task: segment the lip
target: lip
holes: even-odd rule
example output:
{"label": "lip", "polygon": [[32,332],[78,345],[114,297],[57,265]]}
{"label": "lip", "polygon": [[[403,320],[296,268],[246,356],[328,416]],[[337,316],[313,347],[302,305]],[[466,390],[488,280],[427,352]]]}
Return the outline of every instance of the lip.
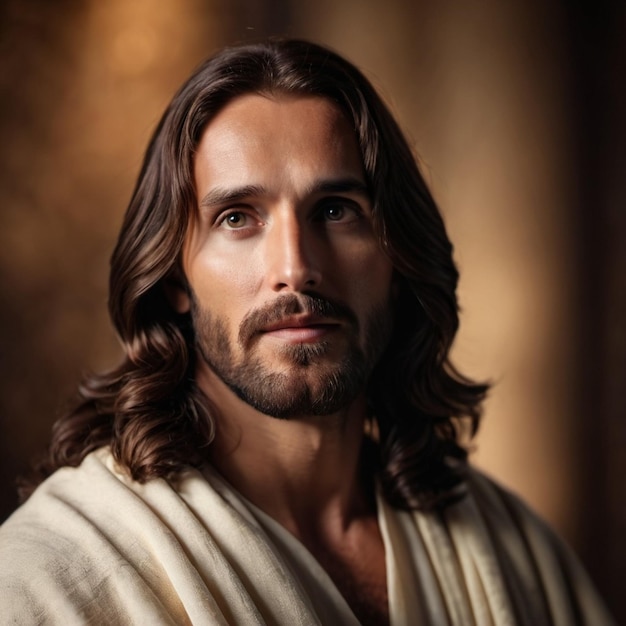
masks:
{"label": "lip", "polygon": [[269,325],[260,330],[263,335],[265,335],[298,343],[314,342],[320,339],[329,333],[339,328],[340,324],[336,320],[305,315],[306,316],[291,317],[280,320]]}
{"label": "lip", "polygon": [[309,315],[300,315],[298,316],[293,316],[281,319],[268,325],[261,329],[261,332],[272,332],[285,329],[295,329],[308,327],[327,326],[335,326],[339,324],[335,320]]}

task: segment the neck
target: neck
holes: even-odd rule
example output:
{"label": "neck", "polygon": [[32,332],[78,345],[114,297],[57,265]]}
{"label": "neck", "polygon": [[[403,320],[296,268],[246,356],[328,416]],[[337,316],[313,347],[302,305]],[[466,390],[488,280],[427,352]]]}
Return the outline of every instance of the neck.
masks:
{"label": "neck", "polygon": [[338,535],[345,532],[353,521],[371,515],[373,507],[368,488],[361,479],[360,466],[366,405],[362,396],[340,413],[326,416],[306,416],[291,420],[278,419],[260,413],[234,395],[214,373],[206,368],[199,372],[198,381],[209,397],[216,415],[216,436],[210,448],[210,460],[227,481],[245,497],[306,543],[316,541],[325,535]]}

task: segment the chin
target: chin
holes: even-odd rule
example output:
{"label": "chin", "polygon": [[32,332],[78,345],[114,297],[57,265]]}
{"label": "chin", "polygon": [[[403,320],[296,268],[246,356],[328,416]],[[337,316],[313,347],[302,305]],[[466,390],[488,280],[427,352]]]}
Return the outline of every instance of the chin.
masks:
{"label": "chin", "polygon": [[230,388],[245,402],[261,413],[280,419],[296,419],[308,416],[325,416],[340,412],[347,408],[362,391],[363,385],[359,377],[350,376],[336,366],[327,368],[321,365],[319,367],[309,366],[303,369],[282,373],[256,372],[262,376],[250,378],[237,384],[229,383]]}

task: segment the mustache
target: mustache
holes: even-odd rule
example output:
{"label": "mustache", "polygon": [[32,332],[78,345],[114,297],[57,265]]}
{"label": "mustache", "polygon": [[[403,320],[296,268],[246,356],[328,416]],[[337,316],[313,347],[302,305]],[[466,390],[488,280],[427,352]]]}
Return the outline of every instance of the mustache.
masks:
{"label": "mustache", "polygon": [[240,344],[245,346],[256,334],[269,325],[277,323],[288,317],[299,314],[303,314],[346,322],[351,325],[354,329],[358,330],[358,319],[355,313],[344,303],[314,294],[287,294],[280,297],[271,303],[248,313],[241,322],[238,337]]}

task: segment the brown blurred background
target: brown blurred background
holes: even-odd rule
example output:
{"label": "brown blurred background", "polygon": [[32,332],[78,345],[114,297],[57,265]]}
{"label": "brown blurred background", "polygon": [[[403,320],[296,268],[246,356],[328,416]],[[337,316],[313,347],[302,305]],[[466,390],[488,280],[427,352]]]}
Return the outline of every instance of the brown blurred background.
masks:
{"label": "brown blurred background", "polygon": [[626,180],[626,11],[624,2],[500,1],[334,0],[3,0],[0,13],[0,521],[16,506],[14,478],[45,445],[52,421],[83,370],[111,365],[119,351],[105,311],[108,258],[151,130],[176,87],[205,56],[224,44],[276,34],[305,37],[328,44],[361,66],[387,98],[421,156],[423,168],[446,217],[461,272],[462,325],[455,357],[466,373],[495,381],[474,461],[520,493],[574,545],[620,621],[626,624],[626,514],[621,481],[626,474],[626,247]]}

